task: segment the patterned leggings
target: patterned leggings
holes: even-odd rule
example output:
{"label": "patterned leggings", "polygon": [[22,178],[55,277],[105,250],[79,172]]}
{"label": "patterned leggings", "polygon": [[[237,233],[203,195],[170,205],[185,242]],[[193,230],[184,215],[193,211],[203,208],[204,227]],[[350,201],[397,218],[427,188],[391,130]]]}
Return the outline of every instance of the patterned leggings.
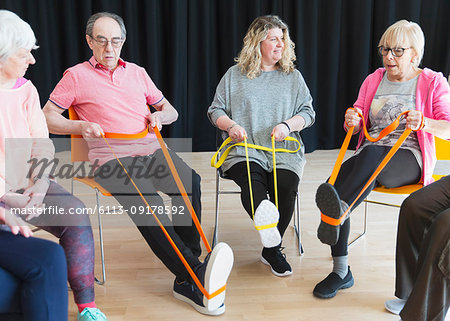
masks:
{"label": "patterned leggings", "polygon": [[[38,217],[30,220],[30,223],[50,233],[59,238],[59,241],[65,252],[68,270],[68,279],[71,289],[73,290],[75,302],[79,304],[92,302],[95,298],[94,289],[94,244],[92,230],[89,218],[87,214],[73,214],[78,212],[83,213],[84,205],[80,200],[71,194],[58,184],[52,181],[50,184],[48,191],[43,201],[46,205],[46,209],[51,211],[45,212]],[[65,214],[51,214],[59,210]]]}

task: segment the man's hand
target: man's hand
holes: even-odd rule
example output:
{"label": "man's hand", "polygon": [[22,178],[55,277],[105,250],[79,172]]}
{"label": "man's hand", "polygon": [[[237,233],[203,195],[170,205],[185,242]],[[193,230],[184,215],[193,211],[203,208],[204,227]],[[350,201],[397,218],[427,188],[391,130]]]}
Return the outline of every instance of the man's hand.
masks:
{"label": "man's hand", "polygon": [[81,133],[83,137],[88,139],[91,138],[98,138],[102,137],[103,134],[104,136],[104,132],[100,125],[96,123],[90,122],[82,122],[81,127]]}
{"label": "man's hand", "polygon": [[156,126],[160,131],[162,128],[162,123],[161,118],[160,111],[156,111],[152,113],[151,113],[147,116],[147,120],[148,118],[150,128],[152,129]]}

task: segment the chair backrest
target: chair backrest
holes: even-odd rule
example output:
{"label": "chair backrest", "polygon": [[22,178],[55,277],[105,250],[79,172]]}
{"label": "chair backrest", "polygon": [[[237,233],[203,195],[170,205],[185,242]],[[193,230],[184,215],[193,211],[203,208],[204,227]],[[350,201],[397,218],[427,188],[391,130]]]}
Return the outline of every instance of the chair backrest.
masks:
{"label": "chair backrest", "polygon": [[450,141],[439,138],[435,136],[436,157],[438,161],[439,160],[450,160]]}
{"label": "chair backrest", "polygon": [[[88,155],[89,149],[87,143],[83,138],[81,135],[71,135],[71,161],[74,162],[87,161],[89,160]],[[69,119],[72,120],[79,120],[78,116],[75,111],[73,107],[69,107]]]}

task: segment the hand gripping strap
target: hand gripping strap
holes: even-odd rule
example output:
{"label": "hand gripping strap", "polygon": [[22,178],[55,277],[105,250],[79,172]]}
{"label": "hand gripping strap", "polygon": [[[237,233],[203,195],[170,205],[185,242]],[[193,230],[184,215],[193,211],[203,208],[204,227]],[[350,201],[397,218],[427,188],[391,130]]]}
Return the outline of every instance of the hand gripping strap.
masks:
{"label": "hand gripping strap", "polygon": [[[404,142],[412,130],[406,128],[397,141],[376,169],[353,202],[349,206],[347,210],[337,219],[333,218],[321,213],[321,220],[330,225],[337,226],[341,224],[350,211],[353,206],[368,187],[371,184]],[[407,115],[410,111],[404,111],[392,123],[381,131],[378,137],[374,138],[369,135],[362,113],[357,112],[363,121],[363,128],[365,137],[372,142],[378,141],[389,134],[397,128],[402,117]],[[348,131],[341,148],[330,178],[328,182],[333,186],[338,174],[346,151],[348,147],[350,140],[354,130],[354,127],[350,127]],[[424,118],[422,113],[421,125],[416,131],[423,129]]]}

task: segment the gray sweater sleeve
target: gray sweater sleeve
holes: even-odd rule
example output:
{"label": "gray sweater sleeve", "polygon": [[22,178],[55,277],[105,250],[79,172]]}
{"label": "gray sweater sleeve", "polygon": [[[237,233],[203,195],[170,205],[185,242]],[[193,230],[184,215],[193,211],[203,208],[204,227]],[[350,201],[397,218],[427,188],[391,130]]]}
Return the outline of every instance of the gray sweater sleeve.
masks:
{"label": "gray sweater sleeve", "polygon": [[315,121],[315,112],[312,104],[313,100],[309,90],[303,77],[300,72],[298,72],[299,80],[298,78],[299,84],[299,89],[297,93],[297,107],[295,111],[295,114],[304,118],[305,120],[305,128],[311,127]]}
{"label": "gray sweater sleeve", "polygon": [[226,77],[227,79],[230,71],[229,69],[224,76],[223,76],[218,85],[216,91],[213,101],[211,105],[208,109],[207,115],[209,119],[213,126],[217,127],[216,123],[218,118],[225,115],[230,115],[230,107],[226,103],[226,93],[225,89]]}

